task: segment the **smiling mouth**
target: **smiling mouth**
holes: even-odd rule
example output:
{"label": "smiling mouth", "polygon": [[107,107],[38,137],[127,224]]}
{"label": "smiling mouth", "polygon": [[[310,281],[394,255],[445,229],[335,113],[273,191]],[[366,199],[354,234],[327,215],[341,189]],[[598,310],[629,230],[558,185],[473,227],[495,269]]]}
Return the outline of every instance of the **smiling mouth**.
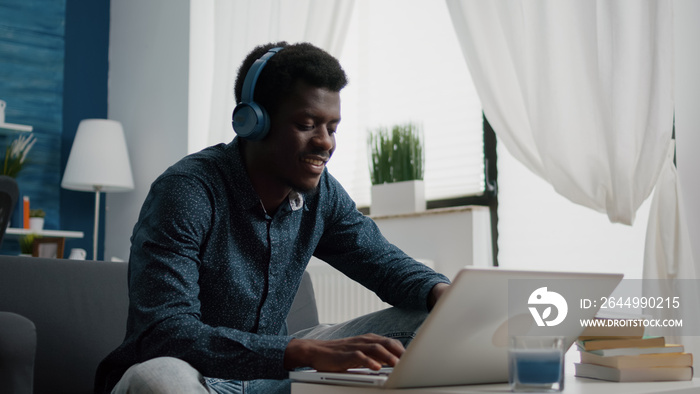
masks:
{"label": "smiling mouth", "polygon": [[327,160],[321,159],[307,158],[303,158],[302,161],[309,164],[316,166],[324,166]]}

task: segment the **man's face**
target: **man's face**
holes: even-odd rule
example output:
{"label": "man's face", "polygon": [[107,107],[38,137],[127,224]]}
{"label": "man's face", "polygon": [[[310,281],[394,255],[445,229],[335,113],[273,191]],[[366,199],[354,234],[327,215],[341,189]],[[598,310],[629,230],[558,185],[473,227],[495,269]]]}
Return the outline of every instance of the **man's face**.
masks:
{"label": "man's face", "polygon": [[299,191],[308,191],[316,188],[326,164],[335,149],[335,132],[340,120],[340,94],[324,88],[313,87],[301,82],[297,82],[294,93],[286,100],[281,103],[277,111],[271,115],[271,126],[268,136],[263,140],[267,157],[263,159],[269,173],[281,186],[290,187]]}

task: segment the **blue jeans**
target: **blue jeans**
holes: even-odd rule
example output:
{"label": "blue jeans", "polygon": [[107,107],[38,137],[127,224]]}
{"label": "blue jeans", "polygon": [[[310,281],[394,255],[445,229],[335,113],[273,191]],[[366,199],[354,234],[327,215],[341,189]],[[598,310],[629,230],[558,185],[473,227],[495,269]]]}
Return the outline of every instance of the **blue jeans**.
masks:
{"label": "blue jeans", "polygon": [[[288,394],[291,390],[291,380],[266,380],[238,381],[204,377],[182,360],[164,357],[131,367],[112,392],[113,394],[132,393],[168,393],[237,394]],[[293,337],[303,339],[312,339],[331,340],[371,333],[397,339],[407,346],[427,315],[426,312],[413,311],[394,308],[390,308],[353,319],[347,322],[331,325],[321,325],[294,333]],[[148,389],[139,390],[140,386]]]}

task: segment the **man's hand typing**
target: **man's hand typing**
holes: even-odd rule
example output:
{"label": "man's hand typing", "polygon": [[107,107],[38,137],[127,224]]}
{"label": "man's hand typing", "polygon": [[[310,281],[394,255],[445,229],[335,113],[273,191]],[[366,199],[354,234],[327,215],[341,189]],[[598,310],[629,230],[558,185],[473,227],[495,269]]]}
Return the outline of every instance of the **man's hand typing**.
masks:
{"label": "man's hand typing", "polygon": [[317,370],[333,372],[344,371],[350,368],[356,368],[365,367],[374,370],[378,370],[383,366],[395,366],[401,356],[405,350],[402,344],[397,340],[373,334],[365,334],[365,335],[335,340],[292,339],[286,349],[284,359],[284,369],[291,370],[300,367],[311,367]]}

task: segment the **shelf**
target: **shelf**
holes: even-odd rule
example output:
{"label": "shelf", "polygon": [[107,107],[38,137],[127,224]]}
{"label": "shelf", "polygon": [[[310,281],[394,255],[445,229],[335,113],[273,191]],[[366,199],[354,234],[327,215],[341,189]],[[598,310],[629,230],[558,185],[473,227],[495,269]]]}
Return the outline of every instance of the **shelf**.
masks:
{"label": "shelf", "polygon": [[9,238],[13,238],[18,237],[23,235],[34,234],[46,237],[53,237],[74,238],[78,239],[84,237],[84,233],[80,231],[72,231],[54,230],[50,230],[34,231],[30,229],[18,228],[13,228],[9,227],[4,235]]}
{"label": "shelf", "polygon": [[32,132],[34,127],[30,125],[26,125],[7,123],[0,123],[0,134],[4,134],[6,135],[15,133],[28,132]]}

